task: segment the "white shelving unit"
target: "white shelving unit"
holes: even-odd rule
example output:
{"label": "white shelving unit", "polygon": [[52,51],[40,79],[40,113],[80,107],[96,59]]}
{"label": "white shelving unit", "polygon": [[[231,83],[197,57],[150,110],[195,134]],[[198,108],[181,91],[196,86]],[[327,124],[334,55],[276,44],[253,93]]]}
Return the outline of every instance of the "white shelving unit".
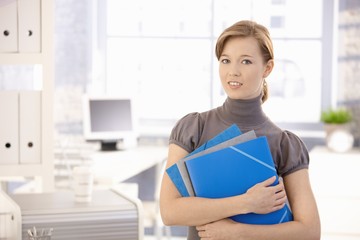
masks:
{"label": "white shelving unit", "polygon": [[[22,3],[22,7],[27,6],[34,6],[34,4],[39,7],[40,17],[40,36],[38,40],[40,41],[40,51],[29,51],[23,52],[19,51],[11,52],[0,51],[0,65],[28,65],[41,65],[41,86],[40,93],[41,97],[40,106],[40,159],[35,163],[21,163],[20,161],[16,164],[2,164],[2,157],[0,154],[0,182],[2,178],[17,176],[24,177],[33,177],[40,184],[39,191],[53,191],[54,187],[53,142],[53,97],[54,75],[53,44],[53,32],[54,4],[53,0],[13,0],[8,2],[14,3],[19,8]],[[0,19],[6,15],[4,11],[0,11]],[[0,29],[0,34],[4,34],[4,29]],[[21,12],[19,12],[18,17],[19,19]],[[0,5],[0,8],[5,7]],[[5,144],[2,141],[0,144]]]}

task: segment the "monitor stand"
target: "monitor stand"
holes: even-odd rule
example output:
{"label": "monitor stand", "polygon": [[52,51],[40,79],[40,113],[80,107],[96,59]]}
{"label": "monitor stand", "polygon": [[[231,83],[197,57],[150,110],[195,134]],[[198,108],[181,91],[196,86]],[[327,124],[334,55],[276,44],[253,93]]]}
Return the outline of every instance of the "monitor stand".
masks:
{"label": "monitor stand", "polygon": [[117,141],[101,141],[101,151],[115,151],[119,150],[117,148]]}

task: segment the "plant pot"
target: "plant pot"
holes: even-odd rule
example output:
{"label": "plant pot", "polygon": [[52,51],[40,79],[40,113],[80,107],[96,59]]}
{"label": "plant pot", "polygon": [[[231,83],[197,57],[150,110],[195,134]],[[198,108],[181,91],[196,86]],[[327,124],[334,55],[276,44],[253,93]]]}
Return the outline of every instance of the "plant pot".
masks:
{"label": "plant pot", "polygon": [[346,152],[352,149],[354,141],[354,138],[351,132],[351,125],[350,123],[347,123],[343,124],[324,124],[324,128],[326,133],[326,144],[329,149],[335,152]]}

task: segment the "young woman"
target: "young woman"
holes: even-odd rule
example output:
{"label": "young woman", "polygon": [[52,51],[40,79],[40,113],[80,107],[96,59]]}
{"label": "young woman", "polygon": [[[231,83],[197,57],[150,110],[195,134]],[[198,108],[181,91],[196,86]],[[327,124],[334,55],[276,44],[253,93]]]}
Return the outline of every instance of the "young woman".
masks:
{"label": "young woman", "polygon": [[[194,150],[205,142],[235,123],[243,133],[254,129],[257,136],[266,136],[278,174],[283,180],[278,185],[270,186],[276,178],[271,178],[255,185],[244,194],[227,198],[211,199],[196,197],[182,197],[166,173],[163,177],[160,198],[160,205],[163,222],[167,225],[180,225],[189,226],[188,239],[237,240],[249,239],[260,240],[295,240],[320,239],[320,222],[316,203],[310,185],[308,172],[309,156],[305,145],[295,134],[277,127],[265,114],[262,109],[262,103],[269,97],[265,79],[272,71],[274,64],[273,46],[268,30],[263,26],[251,21],[240,21],[229,27],[219,36],[216,46],[216,55],[219,61],[219,73],[223,89],[227,93],[227,98],[223,105],[209,111],[198,113],[191,113],[181,118],[171,132],[167,168]],[[271,225],[252,225],[235,222],[228,218],[236,214],[255,213],[268,213],[282,208],[288,199],[294,220],[286,223]]]}

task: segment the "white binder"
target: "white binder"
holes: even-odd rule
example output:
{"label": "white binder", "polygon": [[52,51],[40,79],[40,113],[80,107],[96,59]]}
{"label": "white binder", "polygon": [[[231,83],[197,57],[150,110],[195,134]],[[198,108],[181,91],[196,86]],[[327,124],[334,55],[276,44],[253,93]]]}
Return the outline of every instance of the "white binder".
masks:
{"label": "white binder", "polygon": [[21,91],[19,95],[19,115],[20,137],[20,164],[41,163],[41,91]]}
{"label": "white binder", "polygon": [[19,117],[18,112],[18,92],[14,91],[0,91],[0,153],[0,165],[15,165],[19,163],[19,136],[18,121]]}
{"label": "white binder", "polygon": [[18,0],[18,17],[19,25],[18,23],[19,47],[19,52],[41,52],[41,26],[40,28],[41,20],[40,18],[41,14],[41,5],[40,0]]}
{"label": "white binder", "polygon": [[0,2],[0,52],[17,52],[18,50],[18,45],[17,12],[17,1],[15,0],[3,0],[1,1]]}

